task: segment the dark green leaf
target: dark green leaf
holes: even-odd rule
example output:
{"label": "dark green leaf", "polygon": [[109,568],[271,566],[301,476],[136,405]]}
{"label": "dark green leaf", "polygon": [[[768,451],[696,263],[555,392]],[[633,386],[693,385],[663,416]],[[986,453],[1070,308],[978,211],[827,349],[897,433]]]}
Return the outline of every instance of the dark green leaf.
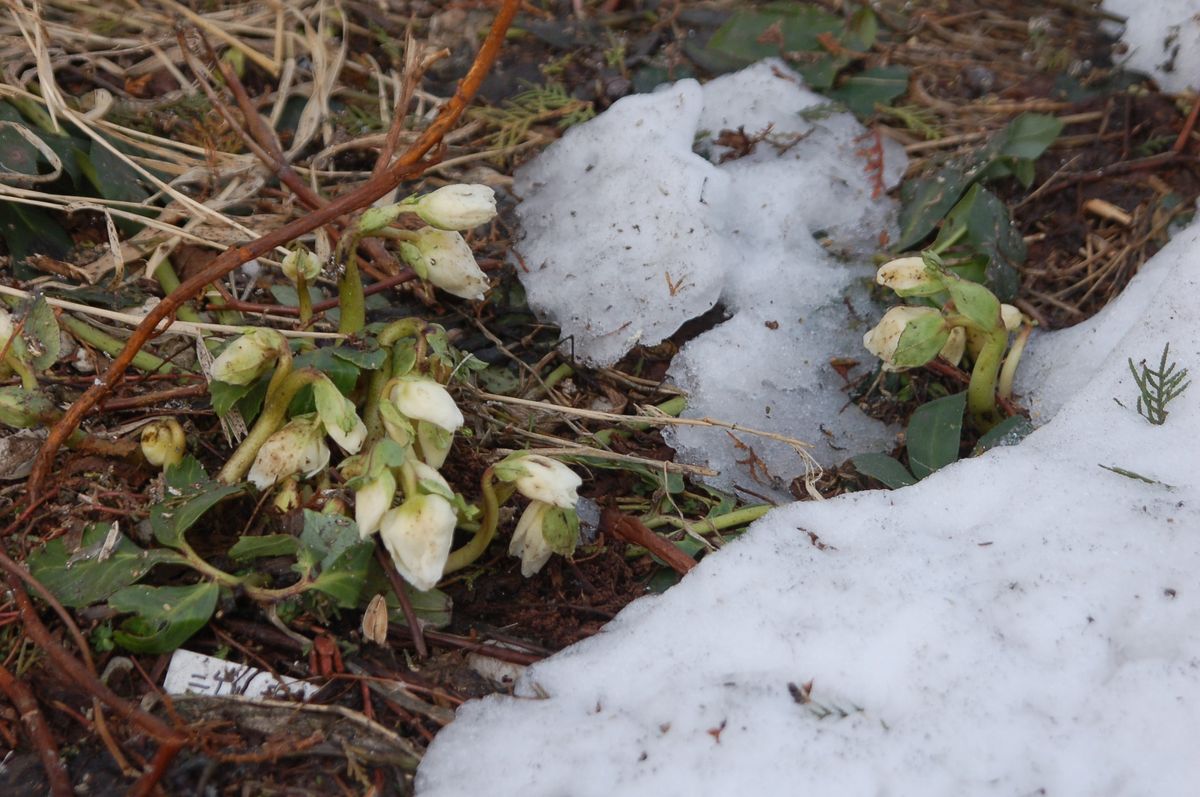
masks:
{"label": "dark green leaf", "polygon": [[374,553],[375,542],[371,540],[359,541],[356,529],[350,545],[342,547],[337,555],[331,558],[327,557],[328,564],[323,566],[311,588],[330,596],[341,608],[353,608],[359,605],[366,594],[370,567],[375,560]]}
{"label": "dark green leaf", "polygon": [[1032,424],[1025,416],[1014,415],[1001,422],[992,428],[979,439],[972,452],[972,456],[976,456],[985,452],[991,448],[1014,445],[1018,443],[1034,430]]}
{"label": "dark green leaf", "polygon": [[26,314],[20,337],[33,367],[39,371],[47,369],[56,362],[61,348],[61,336],[57,318],[43,296],[38,294]]}
{"label": "dark green leaf", "polygon": [[[705,68],[715,67],[720,71],[741,67],[768,57],[793,58],[793,65],[811,88],[820,90],[831,87],[838,70],[850,60],[844,57],[835,60],[822,45],[820,38],[825,34],[833,34],[841,40],[849,39],[842,19],[812,5],[790,2],[776,2],[758,9],[746,9],[735,12],[725,24],[714,33],[704,51],[718,63],[702,63]],[[867,33],[865,21],[861,33]]]}
{"label": "dark green leaf", "polygon": [[875,479],[892,489],[897,489],[915,484],[916,480],[900,462],[893,458],[880,453],[868,453],[855,456],[850,460],[855,468],[862,474]]}
{"label": "dark green leaf", "polygon": [[1007,158],[1034,160],[1041,156],[1060,134],[1064,123],[1055,117],[1043,114],[1025,113],[1015,118],[999,136],[999,154]]}
{"label": "dark green leaf", "polygon": [[187,493],[183,499],[169,499],[165,502],[153,505],[150,511],[150,521],[156,540],[162,544],[171,547],[179,547],[187,530],[209,510],[224,499],[243,491],[244,485],[238,484],[225,486],[212,482],[201,486],[198,491]]}
{"label": "dark green leaf", "polygon": [[1019,279],[1016,269],[1026,259],[1026,249],[1022,235],[1012,223],[1007,206],[990,191],[976,184],[969,189],[958,204],[948,213],[940,241],[950,228],[965,230],[965,238],[974,252],[987,258],[985,277],[986,283],[1002,300],[1015,297]]}
{"label": "dark green leaf", "polygon": [[184,563],[184,559],[174,552],[160,549],[145,551],[121,534],[117,535],[106,556],[101,559],[112,526],[108,523],[97,523],[85,528],[79,551],[68,552],[63,538],[52,540],[41,550],[30,555],[28,561],[31,573],[64,605],[71,608],[82,608],[106,599],[116,592],[138,581],[156,565],[164,563]]}
{"label": "dark green leaf", "polygon": [[74,247],[74,242],[53,215],[39,208],[19,205],[15,203],[0,202],[0,237],[6,245],[11,261],[15,264],[14,275],[19,279],[29,279],[41,274],[25,262],[32,255],[39,254],[58,259],[64,259]]}
{"label": "dark green leaf", "polygon": [[301,545],[313,554],[313,559],[320,562],[324,570],[345,551],[360,542],[360,537],[356,523],[349,518],[339,515],[326,515],[308,509],[304,511],[304,526],[299,539]]}
{"label": "dark green leaf", "polygon": [[209,390],[213,411],[220,417],[224,417],[240,399],[244,397],[252,388],[253,384],[239,385],[230,384],[218,380],[214,380],[209,383]]}
{"label": "dark green leaf", "polygon": [[[2,125],[0,129],[0,174],[27,175],[34,176],[39,174],[38,163],[40,151],[9,125]],[[15,121],[11,124],[19,124],[29,129],[23,122]]]}
{"label": "dark green leaf", "polygon": [[[354,389],[361,370],[352,363],[336,355],[333,347],[324,347],[306,352],[294,358],[294,369],[298,370],[305,367],[315,368],[328,376],[343,394],[348,394]],[[307,414],[316,410],[311,389],[306,388],[299,391],[289,407],[289,416]]]}
{"label": "dark green leaf", "polygon": [[215,582],[204,582],[192,586],[170,587],[130,586],[116,593],[109,600],[110,607],[119,612],[133,613],[137,616],[125,620],[114,634],[114,641],[133,652],[158,654],[170,652],[176,649],[206,624],[216,608],[219,589]]}
{"label": "dark green leaf", "polygon": [[275,534],[260,536],[242,536],[229,550],[228,555],[235,560],[242,561],[263,557],[294,555],[299,548],[299,542],[294,536],[283,534]]}
{"label": "dark green leaf", "polygon": [[193,455],[185,455],[184,459],[178,464],[167,468],[165,476],[166,486],[176,495],[195,492],[210,481],[201,463]]}
{"label": "dark green leaf", "polygon": [[901,188],[900,237],[896,245],[897,252],[912,248],[929,234],[955,204],[971,181],[960,169],[949,167],[941,170],[932,177],[905,181]]}
{"label": "dark green leaf", "polygon": [[360,347],[340,346],[333,348],[333,355],[363,370],[376,370],[382,367],[387,358],[387,352],[380,348],[373,338]]}
{"label": "dark green leaf", "polygon": [[916,479],[923,479],[931,473],[957,460],[961,436],[962,421],[967,396],[966,391],[923,404],[912,415],[906,432],[909,466]]}
{"label": "dark green leaf", "polygon": [[851,17],[847,26],[845,43],[853,49],[864,52],[872,47],[878,36],[878,20],[876,15],[869,7],[864,7],[857,10]]}
{"label": "dark green leaf", "polygon": [[897,66],[870,69],[846,79],[835,89],[826,93],[830,98],[840,102],[861,118],[869,117],[875,113],[876,105],[885,106],[890,105],[892,101],[906,92],[909,75],[908,68]]}

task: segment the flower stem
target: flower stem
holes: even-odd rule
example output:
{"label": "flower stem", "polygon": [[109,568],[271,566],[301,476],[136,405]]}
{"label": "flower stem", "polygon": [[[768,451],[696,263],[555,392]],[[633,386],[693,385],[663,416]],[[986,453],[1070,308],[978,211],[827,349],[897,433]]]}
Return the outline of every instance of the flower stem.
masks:
{"label": "flower stem", "polygon": [[968,388],[968,408],[974,424],[981,431],[987,431],[1000,420],[996,404],[997,376],[1008,340],[1007,331],[1001,327],[988,333],[983,347],[975,360]]}
{"label": "flower stem", "polygon": [[[64,313],[58,318],[60,326],[66,329],[78,340],[113,357],[117,356],[126,345],[126,341],[115,337],[94,327],[79,319]],[[143,349],[136,354],[132,363],[136,367],[147,372],[164,374],[177,372],[178,369],[155,355]]]}
{"label": "flower stem", "polygon": [[289,405],[298,391],[304,387],[326,377],[323,373],[313,368],[305,368],[288,374],[277,383],[274,376],[262,412],[247,436],[233,453],[217,475],[217,481],[223,484],[231,484],[241,481],[252,465],[258,451],[268,438],[283,425]]}
{"label": "flower stem", "polygon": [[694,533],[702,535],[711,533],[748,524],[760,518],[773,508],[769,503],[749,506],[712,518],[693,522],[677,517],[666,515],[661,515],[645,522],[647,528],[655,529],[668,525],[689,530]]}
{"label": "flower stem", "polygon": [[1024,323],[1016,335],[1013,343],[1000,372],[998,387],[998,393],[1001,398],[1006,400],[1011,398],[1014,379],[1017,367],[1027,341],[1032,330],[1032,326]]}
{"label": "flower stem", "polygon": [[299,319],[301,327],[307,327],[312,318],[313,312],[312,302],[307,281],[302,274],[297,277],[296,287],[298,299],[299,315]]}
{"label": "flower stem", "polygon": [[340,317],[338,331],[343,334],[351,335],[359,333],[365,327],[365,309],[362,283],[357,260],[358,235],[351,235],[343,238],[341,247],[344,254],[344,273],[339,283],[339,299]]}
{"label": "flower stem", "polygon": [[486,550],[495,535],[499,517],[499,502],[495,489],[493,468],[489,467],[481,477],[481,494],[483,505],[483,514],[477,531],[468,543],[451,553],[443,570],[443,577],[469,565],[478,559]]}
{"label": "flower stem", "polygon": [[27,391],[37,391],[39,387],[36,377],[31,368],[14,352],[10,350],[4,357],[4,362],[20,377],[23,389]]}
{"label": "flower stem", "polygon": [[178,545],[178,550],[186,559],[189,566],[222,586],[231,587],[241,587],[250,598],[259,601],[268,602],[281,600],[306,591],[313,583],[307,579],[302,579],[293,585],[277,589],[262,588],[246,583],[245,579],[226,572],[212,565],[204,559],[185,541],[181,540]]}

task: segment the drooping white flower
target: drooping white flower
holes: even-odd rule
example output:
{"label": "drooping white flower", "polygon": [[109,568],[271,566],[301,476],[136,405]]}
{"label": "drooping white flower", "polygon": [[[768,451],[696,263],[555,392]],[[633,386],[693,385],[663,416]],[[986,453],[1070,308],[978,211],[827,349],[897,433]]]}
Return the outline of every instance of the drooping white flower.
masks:
{"label": "drooping white flower", "polygon": [[327,466],[330,458],[330,452],[324,440],[324,432],[321,422],[315,414],[296,417],[268,438],[259,450],[247,478],[261,491],[292,474],[302,473],[308,478]]}
{"label": "drooping white flower", "polygon": [[321,271],[320,261],[304,245],[298,245],[289,252],[281,262],[281,268],[286,277],[294,284],[298,283],[301,278],[310,282],[316,279]]}
{"label": "drooping white flower", "polygon": [[453,434],[440,427],[425,421],[419,421],[417,425],[417,438],[424,463],[433,468],[440,468],[445,462],[451,449],[453,441]]}
{"label": "drooping white flower", "polygon": [[487,186],[476,184],[457,184],[444,187],[422,197],[416,202],[415,211],[427,224],[442,230],[457,231],[470,229],[490,221],[496,216],[496,202],[493,189]]}
{"label": "drooping white flower", "polygon": [[568,467],[557,460],[538,454],[517,454],[507,458],[496,466],[495,471],[500,479],[512,482],[520,493],[530,499],[566,509],[574,508],[578,500],[577,490],[583,480]]}
{"label": "drooping white flower", "polygon": [[354,403],[344,396],[328,377],[322,377],[313,383],[313,392],[317,413],[327,432],[346,453],[354,454],[359,451],[367,435],[367,428],[358,415]]}
{"label": "drooping white flower", "polygon": [[419,485],[423,492],[440,495],[448,500],[455,494],[447,481],[437,469],[413,458],[410,463],[414,470]]}
{"label": "drooping white flower", "polygon": [[155,420],[143,427],[141,434],[141,450],[147,462],[156,467],[169,467],[180,463],[186,451],[186,438],[183,428],[175,418],[163,418]]}
{"label": "drooping white flower", "polygon": [[[901,337],[910,323],[915,322],[935,326],[943,320],[940,312],[934,308],[899,306],[888,310],[878,324],[864,335],[863,344],[868,350],[882,361],[884,370],[902,370],[910,365],[900,365],[896,363],[896,356]],[[945,341],[941,342],[929,355],[930,359],[936,355]]]}
{"label": "drooping white flower", "polygon": [[449,501],[439,495],[420,494],[408,498],[403,504],[385,513],[380,522],[380,536],[399,573],[419,591],[426,591],[435,587],[441,576],[449,555],[458,516]]}
{"label": "drooping white flower", "polygon": [[1015,306],[1008,304],[1000,304],[1001,319],[1007,331],[1012,332],[1019,328],[1023,320],[1023,316],[1020,310]]}
{"label": "drooping white flower", "polygon": [[967,335],[966,330],[962,327],[954,327],[950,332],[949,338],[940,351],[938,355],[953,365],[958,365],[965,351]]}
{"label": "drooping white flower", "polygon": [[0,307],[0,351],[8,346],[8,342],[14,332],[14,327],[10,313],[6,310]]}
{"label": "drooping white flower", "polygon": [[282,335],[275,330],[264,328],[252,328],[231,343],[214,361],[211,368],[212,379],[234,385],[248,385],[272,368],[286,343]]}
{"label": "drooping white flower", "polygon": [[926,266],[925,261],[919,256],[911,256],[893,260],[881,266],[877,271],[876,280],[878,284],[889,288],[902,297],[933,295],[945,289],[942,280]]}
{"label": "drooping white flower", "polygon": [[360,537],[364,539],[379,529],[381,520],[386,512],[390,509],[396,490],[395,478],[389,469],[383,468],[375,477],[367,481],[355,494],[355,519],[360,533]]}
{"label": "drooping white flower", "polygon": [[490,286],[487,277],[479,267],[472,251],[460,233],[427,227],[417,231],[416,238],[401,247],[401,254],[417,274],[439,288],[457,297],[474,300],[482,300]]}
{"label": "drooping white flower", "polygon": [[421,377],[401,377],[394,380],[388,397],[402,415],[412,419],[427,421],[453,433],[463,425],[464,417],[446,388],[434,380]]}
{"label": "drooping white flower", "polygon": [[551,505],[541,501],[534,500],[527,507],[519,519],[508,549],[509,555],[520,557],[522,575],[527,578],[537,573],[551,558],[553,551],[545,538],[543,531],[544,522]]}

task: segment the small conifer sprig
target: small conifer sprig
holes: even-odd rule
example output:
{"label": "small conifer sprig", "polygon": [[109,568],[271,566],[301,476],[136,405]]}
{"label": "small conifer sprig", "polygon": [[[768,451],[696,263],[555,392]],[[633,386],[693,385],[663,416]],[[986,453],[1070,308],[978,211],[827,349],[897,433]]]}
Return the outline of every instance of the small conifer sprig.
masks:
{"label": "small conifer sprig", "polygon": [[1154,371],[1142,360],[1140,372],[1130,357],[1128,366],[1140,392],[1136,405],[1138,413],[1148,420],[1151,424],[1158,425],[1164,424],[1168,414],[1166,407],[1170,402],[1184,393],[1191,384],[1190,380],[1186,381],[1188,374],[1188,368],[1177,370],[1177,362],[1171,362],[1168,366],[1169,342],[1164,347],[1158,369]]}

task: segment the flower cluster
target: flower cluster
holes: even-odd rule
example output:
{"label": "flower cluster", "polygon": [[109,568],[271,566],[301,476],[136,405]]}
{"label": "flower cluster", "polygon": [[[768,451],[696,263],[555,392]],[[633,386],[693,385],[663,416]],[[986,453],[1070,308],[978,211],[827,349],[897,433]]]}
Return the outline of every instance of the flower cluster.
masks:
{"label": "flower cluster", "polygon": [[888,310],[878,324],[863,336],[864,347],[881,360],[884,371],[899,371],[922,366],[939,357],[956,366],[967,356],[973,364],[967,403],[978,426],[987,427],[995,422],[997,381],[1009,342],[1009,334],[1023,328],[1005,366],[1005,377],[999,384],[1000,394],[1005,397],[1011,389],[1011,376],[1030,324],[1016,307],[1002,303],[984,286],[959,276],[946,267],[935,253],[889,261],[877,270],[876,281],[903,298],[913,298],[921,304],[896,306]]}

